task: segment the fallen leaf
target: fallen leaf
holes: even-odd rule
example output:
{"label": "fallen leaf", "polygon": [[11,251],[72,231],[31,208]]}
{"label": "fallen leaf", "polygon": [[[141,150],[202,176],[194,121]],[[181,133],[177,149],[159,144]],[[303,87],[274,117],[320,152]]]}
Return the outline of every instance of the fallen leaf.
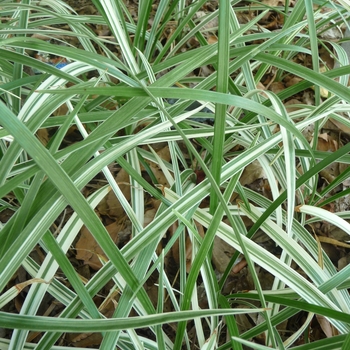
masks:
{"label": "fallen leaf", "polygon": [[[342,246],[340,247],[350,248],[350,244],[347,244],[343,242],[341,242],[335,239],[329,237],[319,236],[318,238],[320,242],[328,243],[337,246]],[[350,237],[348,236],[347,238],[349,239]]]}
{"label": "fallen leaf", "polygon": [[155,216],[157,210],[153,208],[153,209],[146,210],[144,216],[144,227],[145,227],[150,223],[152,222]]}
{"label": "fallen leaf", "polygon": [[215,237],[214,242],[212,256],[212,261],[216,269],[219,273],[223,273],[226,269],[226,268],[230,261],[235,251],[235,249],[220,238],[219,237]]}
{"label": "fallen leaf", "polygon": [[291,105],[298,105],[302,104],[302,102],[296,99],[292,99],[288,101],[283,105],[285,106],[288,113],[290,113],[292,112],[300,109],[300,107],[294,106]]}
{"label": "fallen leaf", "polygon": [[316,319],[317,319],[319,324],[321,327],[327,338],[330,338],[336,335],[338,335],[338,333],[334,327],[331,324],[324,316],[320,315],[316,315]]}
{"label": "fallen leaf", "polygon": [[303,80],[299,77],[293,76],[295,77],[287,78],[285,80],[285,86],[288,87],[296,85],[298,83]]}
{"label": "fallen leaf", "polygon": [[48,129],[39,129],[36,134],[41,143],[45,146],[48,144],[49,140],[49,134],[47,130]]}
{"label": "fallen leaf", "polygon": [[321,133],[323,134],[319,134],[318,137],[317,150],[328,152],[332,152],[336,151],[339,147],[338,148],[338,143],[337,138],[327,133]]}
{"label": "fallen leaf", "polygon": [[259,161],[255,160],[247,166],[245,168],[240,178],[240,182],[242,186],[253,183],[255,180],[266,177],[265,173]]}
{"label": "fallen leaf", "polygon": [[274,82],[270,85],[269,90],[275,93],[276,94],[277,94],[282,91],[285,90],[285,86],[283,82]]}
{"label": "fallen leaf", "polygon": [[[99,214],[108,216],[112,218],[120,219],[124,213],[124,209],[119,201],[115,195],[113,191],[110,191],[104,199],[100,203],[97,207]],[[128,173],[122,168],[118,173],[115,179],[126,200],[130,200],[131,196],[130,192],[129,177]]]}
{"label": "fallen leaf", "polygon": [[343,124],[337,120],[333,119],[330,119],[331,122],[340,130],[345,133],[346,133],[350,134],[350,127],[347,126]]}
{"label": "fallen leaf", "polygon": [[343,257],[338,260],[338,269],[340,270],[344,268],[350,264],[350,256],[349,254]]}
{"label": "fallen leaf", "polygon": [[[89,265],[92,269],[97,270],[101,268],[102,264],[99,257],[106,259],[106,256],[88,229],[84,226],[81,230],[81,235],[75,246],[77,252],[76,259],[83,260],[85,264]],[[109,234],[115,244],[118,245],[119,241],[119,234],[123,227],[124,226],[115,222],[105,227]]]}
{"label": "fallen leaf", "polygon": [[208,44],[214,44],[218,42],[218,38],[214,35],[211,35],[207,37],[207,40]]}
{"label": "fallen leaf", "polygon": [[103,339],[101,334],[99,333],[84,333],[77,335],[73,334],[74,337],[70,339],[70,337],[68,338],[72,344],[72,345],[76,347],[83,348],[90,347],[96,345],[100,345],[102,340]]}

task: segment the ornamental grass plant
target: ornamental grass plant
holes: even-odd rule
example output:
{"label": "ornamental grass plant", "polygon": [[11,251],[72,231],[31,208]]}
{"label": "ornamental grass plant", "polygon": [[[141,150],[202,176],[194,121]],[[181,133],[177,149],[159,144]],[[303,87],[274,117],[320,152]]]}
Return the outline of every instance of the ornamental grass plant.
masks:
{"label": "ornamental grass plant", "polygon": [[[315,229],[317,223],[328,223],[342,232],[341,253],[346,258],[350,231],[347,181],[350,171],[350,143],[346,142],[349,128],[350,95],[348,90],[349,54],[340,41],[329,37],[328,33],[342,33],[348,24],[349,1],[291,1],[279,2],[179,0],[142,1],[94,0],[79,11],[69,1],[55,0],[35,1],[0,1],[2,21],[0,25],[0,194],[1,221],[0,240],[0,349],[77,349],[79,342],[65,334],[99,334],[97,339],[79,348],[120,349],[346,349],[350,341],[349,264],[340,270],[324,249]],[[93,252],[99,267],[78,259],[77,243],[86,230],[101,252]],[[341,137],[333,150],[320,149],[318,139],[330,121],[339,127]],[[108,225],[127,221],[127,240],[116,244]],[[227,266],[217,266],[217,241],[232,251]],[[102,211],[101,203],[112,197],[119,203],[121,215]],[[242,271],[249,276],[249,291],[229,283]],[[259,170],[259,176],[250,182],[245,172],[253,163]],[[288,77],[294,81],[278,91],[271,88],[274,83],[284,84]],[[325,172],[341,164],[341,171],[325,179]],[[294,329],[287,326],[296,314],[303,316]],[[256,238],[260,233],[272,244],[266,246]],[[305,103],[299,97],[312,95],[312,103]],[[322,329],[322,336],[312,336],[312,329]],[[266,288],[263,277],[269,275],[272,283]],[[82,264],[89,269],[88,278],[82,275]],[[260,178],[261,188],[248,186]],[[127,181],[117,178],[122,171],[126,174]],[[178,251],[175,263],[168,257]],[[150,206],[153,211],[150,220],[146,220]],[[242,326],[242,320],[249,320],[250,327]],[[157,151],[160,144],[168,156]]]}

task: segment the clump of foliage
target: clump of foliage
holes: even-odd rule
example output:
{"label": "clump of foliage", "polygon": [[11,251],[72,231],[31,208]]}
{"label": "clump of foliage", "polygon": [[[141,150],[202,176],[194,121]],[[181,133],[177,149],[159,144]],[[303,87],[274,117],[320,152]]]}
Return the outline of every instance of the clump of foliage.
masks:
{"label": "clump of foliage", "polygon": [[[187,348],[220,349],[265,348],[257,339],[270,348],[288,348],[301,338],[306,343],[297,349],[336,348],[348,340],[350,307],[348,266],[339,271],[307,228],[313,222],[324,219],[350,235],[349,212],[335,213],[323,208],[348,195],[348,189],[337,194],[334,190],[348,177],[349,167],[320,190],[318,185],[320,172],[335,162],[349,163],[350,143],[330,153],[317,150],[317,134],[330,117],[349,128],[348,54],[340,45],[322,38],[322,32],[345,24],[349,7],[348,1],[305,2],[301,0],[274,7],[278,28],[265,28],[258,24],[272,12],[268,4],[222,0],[202,17],[197,14],[209,5],[203,0],[189,2],[160,0],[154,8],[151,1],[140,1],[135,15],[124,1],[92,0],[98,12],[76,14],[63,0],[18,2],[1,1],[0,120],[0,209],[10,217],[1,224],[0,244],[0,327],[14,330],[9,337],[0,338],[0,348],[19,349],[33,348],[27,341],[29,331],[39,333],[34,349],[51,349],[64,333],[99,332],[101,336],[100,349],[174,349]],[[101,258],[101,268],[87,281],[79,275],[69,252],[84,225],[89,230],[107,258]],[[94,209],[111,190],[117,197],[132,227],[129,241],[122,247],[117,246]],[[240,254],[244,255],[254,288],[247,293],[226,293],[224,288]],[[264,171],[271,198],[243,186],[239,180],[244,168],[256,161]],[[211,262],[215,237],[220,238],[236,251],[225,271],[218,277]],[[314,314],[323,315],[339,335],[309,343],[304,331],[310,328]],[[297,83],[277,93],[262,90],[259,84],[272,70],[277,82],[290,75],[300,78]],[[174,287],[167,271],[166,256],[175,244],[179,244],[178,288]],[[314,86],[315,104],[298,106],[291,112],[283,103]],[[115,309],[108,318],[95,303],[95,297],[107,284],[113,286],[105,301],[115,300]],[[306,321],[288,336],[278,331],[278,325],[285,323],[301,310],[307,312]],[[111,171],[111,163],[130,174],[129,201]],[[47,294],[63,306],[58,318],[38,312]],[[319,51],[323,46],[340,61],[338,67],[322,73]],[[253,239],[258,230],[262,230],[280,249],[279,255],[273,254]],[[161,202],[152,221],[145,226],[145,203],[152,197]],[[165,176],[168,186],[159,185],[146,165],[148,160],[155,163]],[[271,290],[263,290],[257,271],[258,266],[274,276]],[[237,317],[242,314],[256,315],[257,323],[248,330],[242,330]],[[157,300],[151,300],[144,285],[155,273],[157,277]],[[171,161],[163,160],[151,147],[163,141],[167,142]],[[68,145],[63,141],[73,124],[81,138]],[[107,184],[89,192],[81,192],[99,175]],[[24,269],[28,278],[21,284],[13,284],[13,277],[19,269]],[[13,311],[13,301],[21,292],[25,297],[18,313]],[[298,53],[311,57],[311,67],[296,63]],[[157,248],[172,224],[175,230],[160,252]],[[208,308],[201,308],[199,289],[203,288]],[[39,250],[44,258],[40,263],[33,257],[33,250]],[[192,321],[196,336],[192,339],[186,321]],[[314,137],[306,139],[305,131],[312,124]],[[39,136],[48,130],[53,131],[45,142]],[[192,250],[189,262],[185,254],[189,243]],[[209,67],[209,74],[199,74],[201,67]],[[201,236],[196,223],[205,228],[205,235]],[[164,300],[170,300],[170,310],[164,310]],[[168,332],[167,324],[175,324],[175,332]],[[328,98],[322,97],[321,87],[328,90]],[[147,329],[149,336],[139,333],[140,328]],[[249,218],[251,225],[247,226],[243,218]],[[69,211],[67,221],[62,215]],[[235,192],[239,199],[232,201]]]}

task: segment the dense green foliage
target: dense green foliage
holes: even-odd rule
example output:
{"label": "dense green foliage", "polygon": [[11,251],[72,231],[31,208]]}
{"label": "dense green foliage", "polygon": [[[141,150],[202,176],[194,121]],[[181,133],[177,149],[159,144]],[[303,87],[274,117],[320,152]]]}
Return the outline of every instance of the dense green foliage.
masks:
{"label": "dense green foliage", "polygon": [[[309,326],[314,314],[324,315],[341,335],[295,348],[302,349],[341,348],[350,330],[349,266],[339,271],[306,228],[314,221],[325,220],[350,234],[349,212],[335,213],[320,208],[347,195],[349,191],[333,192],[348,176],[349,167],[320,191],[318,187],[319,173],[333,162],[350,163],[350,143],[331,153],[317,150],[317,134],[330,117],[350,128],[348,117],[350,98],[348,87],[349,57],[339,44],[322,38],[323,31],[344,24],[350,10],[348,1],[299,1],[273,9],[283,20],[280,30],[265,29],[258,23],[271,9],[259,1],[249,6],[238,1],[220,0],[219,7],[199,18],[197,14],[208,1],[159,0],[155,9],[150,1],[139,1],[137,21],[124,2],[109,0],[93,1],[99,13],[73,13],[62,0],[32,1],[0,1],[2,20],[0,27],[0,126],[0,209],[12,212],[10,219],[0,227],[0,305],[5,311],[19,293],[16,286],[11,287],[11,279],[21,265],[32,279],[19,314],[0,311],[0,327],[14,329],[10,340],[0,338],[0,349],[32,349],[26,341],[29,331],[43,331],[35,349],[51,349],[64,332],[101,332],[100,349],[194,349],[185,321],[194,319],[197,346],[203,349],[240,349],[249,342],[249,348],[266,349],[251,339],[263,335],[266,347],[282,349],[293,346]],[[84,224],[109,258],[85,285],[67,255]],[[122,249],[117,248],[94,209],[110,191],[114,192],[132,225],[132,237]],[[255,288],[251,292],[228,295],[222,292],[231,270],[242,252]],[[244,168],[255,161],[260,164],[271,190],[271,199],[242,185],[239,180]],[[219,237],[236,250],[226,271],[217,278],[211,260],[214,238]],[[94,297],[111,279],[120,296],[111,320],[106,318],[94,302]],[[280,82],[287,74],[301,78],[299,82],[279,92],[261,91],[258,84],[271,69]],[[165,256],[179,239],[179,289],[174,288],[166,271]],[[38,316],[37,312],[47,292],[66,307],[58,317]],[[309,312],[304,322],[292,335],[282,336],[276,328],[300,310]],[[313,86],[316,103],[290,111],[283,103]],[[148,160],[157,163],[170,187],[144,180],[141,170]],[[110,169],[113,162],[130,175],[130,201],[126,198]],[[320,47],[335,52],[339,62],[338,68],[321,73]],[[282,250],[277,257],[253,239],[258,229],[264,231]],[[151,301],[143,285],[154,271],[159,271],[157,303]],[[258,312],[257,325],[243,333],[237,325],[237,315]],[[151,223],[144,225],[145,204],[150,195],[161,202]],[[106,185],[83,197],[82,190],[102,171]],[[264,290],[256,269],[258,265],[275,277],[271,290]],[[163,141],[168,143],[170,161],[162,159],[151,147]],[[80,131],[80,139],[63,147],[64,138],[72,124]],[[161,253],[156,248],[172,224],[177,226]],[[70,63],[59,69],[39,57],[63,58]],[[311,67],[305,67],[292,60],[300,53],[312,58]],[[38,245],[45,256],[41,266],[29,255]],[[37,137],[38,132],[48,129],[55,130],[45,146]],[[191,240],[191,268],[186,271],[186,236]],[[200,309],[198,286],[204,289],[209,309]],[[177,321],[175,337],[171,338],[162,325]],[[69,219],[54,233],[66,208],[72,209]],[[91,29],[97,26],[107,27],[111,36],[98,35]],[[148,327],[153,337],[140,336],[136,329]],[[205,174],[203,181],[194,181],[196,166]],[[303,131],[311,125],[315,136],[310,142]],[[171,314],[164,311],[164,298],[170,299]],[[205,237],[200,236],[195,221],[206,229]],[[205,66],[210,68],[208,75],[194,74]],[[329,98],[321,98],[321,86],[329,91]],[[218,17],[218,28],[205,28]],[[217,32],[217,40],[209,40],[208,32]],[[177,23],[168,36],[164,35],[173,21]],[[239,193],[239,202],[230,201],[234,192]],[[242,217],[248,217],[253,225],[247,228]],[[200,101],[198,109],[189,108],[194,101]],[[191,39],[197,44],[191,49],[187,46]],[[58,268],[68,283],[58,278]],[[128,318],[132,308],[138,317]],[[242,23],[241,18],[249,15],[249,21]],[[208,118],[215,121],[213,126],[205,122]],[[63,115],[56,111],[66,105]]]}

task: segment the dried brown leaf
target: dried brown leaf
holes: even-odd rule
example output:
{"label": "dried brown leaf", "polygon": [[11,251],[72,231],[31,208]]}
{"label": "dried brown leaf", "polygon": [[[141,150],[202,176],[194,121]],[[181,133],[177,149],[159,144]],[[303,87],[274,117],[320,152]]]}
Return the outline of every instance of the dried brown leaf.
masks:
{"label": "dried brown leaf", "polygon": [[337,150],[339,148],[337,139],[331,135],[327,133],[323,133],[318,135],[318,140],[317,149],[321,151],[329,152],[333,152]]}
{"label": "dried brown leaf", "polygon": [[255,160],[245,168],[241,176],[240,181],[240,182],[242,186],[253,183],[255,180],[266,177],[265,173],[259,161]]}
{"label": "dried brown leaf", "polygon": [[[103,251],[98,244],[87,228],[84,226],[81,231],[81,235],[75,246],[77,252],[76,259],[83,260],[85,264],[89,265],[92,269],[96,270],[100,269],[102,265],[99,257],[106,259],[106,257]],[[122,225],[115,222],[105,227],[107,230],[115,244],[118,245],[119,239],[119,233],[122,229],[123,225]]]}
{"label": "dried brown leaf", "polygon": [[48,144],[49,140],[49,134],[47,129],[39,129],[37,132],[37,136],[41,143],[45,146]]}
{"label": "dried brown leaf", "polygon": [[269,90],[275,93],[276,94],[277,94],[282,91],[285,90],[285,86],[283,82],[274,82],[270,85]]}
{"label": "dried brown leaf", "polygon": [[328,320],[323,316],[321,315],[316,315],[316,319],[317,319],[319,324],[321,327],[327,338],[334,337],[332,336],[338,335],[338,333]]}
{"label": "dried brown leaf", "polygon": [[[97,211],[102,215],[108,216],[112,218],[119,218],[123,216],[124,210],[120,202],[115,195],[113,191],[110,191],[104,199],[100,203],[97,207]],[[126,199],[130,200],[131,196],[130,192],[129,177],[128,173],[122,168],[118,173],[115,179]]]}
{"label": "dried brown leaf", "polygon": [[337,120],[333,119],[331,119],[331,122],[341,131],[345,133],[350,134],[350,127],[347,126],[343,124]]}
{"label": "dried brown leaf", "polygon": [[[320,242],[328,243],[333,245],[348,248],[350,248],[350,244],[345,243],[329,237],[319,236],[318,238]],[[349,239],[349,236],[348,237]]]}
{"label": "dried brown leaf", "polygon": [[299,108],[301,107],[291,106],[297,104],[302,104],[302,102],[296,99],[292,99],[288,101],[283,105],[285,106],[288,113],[301,109]]}
{"label": "dried brown leaf", "polygon": [[232,247],[224,241],[218,237],[215,237],[214,241],[212,257],[212,261],[216,269],[219,273],[223,273],[229,263],[231,258],[235,251]]}

